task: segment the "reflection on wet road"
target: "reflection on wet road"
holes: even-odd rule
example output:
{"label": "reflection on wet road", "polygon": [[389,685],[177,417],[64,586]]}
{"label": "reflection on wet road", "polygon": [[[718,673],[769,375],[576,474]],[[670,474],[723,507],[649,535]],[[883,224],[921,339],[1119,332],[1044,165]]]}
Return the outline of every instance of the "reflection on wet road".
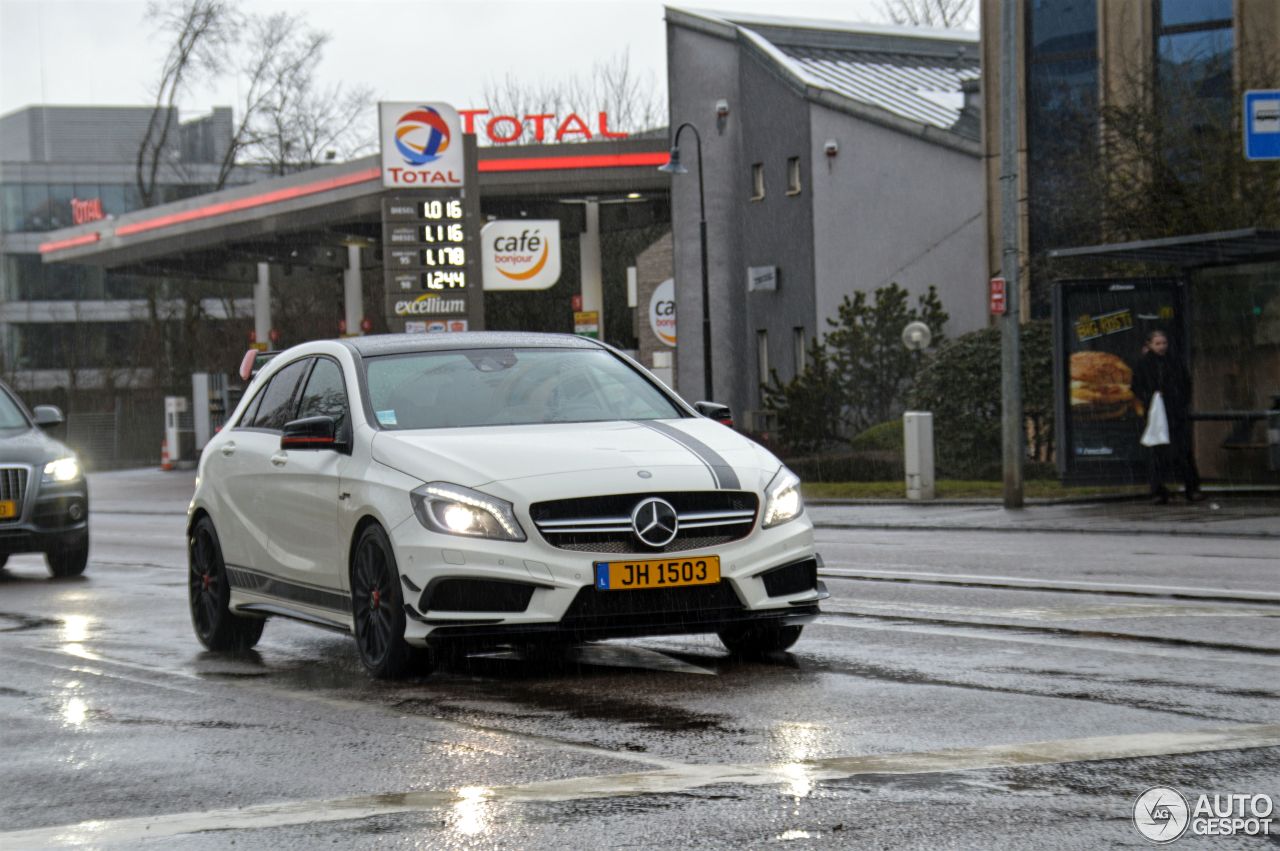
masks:
{"label": "reflection on wet road", "polygon": [[[0,846],[311,847],[322,844],[442,847],[733,846],[785,843],[984,846],[1021,845],[1048,828],[1082,846],[1140,842],[1129,820],[1134,796],[1164,782],[1197,793],[1278,793],[1274,764],[1280,752],[1278,597],[1267,591],[1278,564],[1257,541],[1212,540],[1213,552],[1184,557],[1160,540],[1102,542],[1112,569],[1104,575],[1078,570],[1080,553],[1055,552],[1038,534],[966,535],[940,546],[933,534],[825,530],[830,611],[791,652],[763,662],[731,659],[714,638],[638,639],[532,653],[515,648],[451,658],[431,677],[391,685],[366,680],[345,637],[272,620],[257,650],[236,657],[202,653],[186,620],[180,516],[109,517],[84,580],[52,583],[35,559],[14,558],[0,587]],[[1157,575],[1123,549],[1161,553],[1166,573]],[[1208,582],[1202,560],[1211,557],[1231,571]],[[177,533],[178,546],[149,543]]]}

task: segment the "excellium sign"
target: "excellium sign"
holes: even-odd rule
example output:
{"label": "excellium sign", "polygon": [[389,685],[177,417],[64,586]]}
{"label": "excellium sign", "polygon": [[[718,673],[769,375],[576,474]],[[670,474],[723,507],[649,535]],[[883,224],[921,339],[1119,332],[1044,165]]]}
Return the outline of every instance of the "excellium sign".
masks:
{"label": "excellium sign", "polygon": [[483,227],[480,238],[483,285],[485,290],[515,290],[524,291],[548,289],[560,279],[561,266],[560,224],[558,220],[537,220],[519,219],[493,221]]}
{"label": "excellium sign", "polygon": [[457,111],[447,103],[381,103],[379,107],[383,186],[393,188],[458,188],[464,185],[463,139]]}

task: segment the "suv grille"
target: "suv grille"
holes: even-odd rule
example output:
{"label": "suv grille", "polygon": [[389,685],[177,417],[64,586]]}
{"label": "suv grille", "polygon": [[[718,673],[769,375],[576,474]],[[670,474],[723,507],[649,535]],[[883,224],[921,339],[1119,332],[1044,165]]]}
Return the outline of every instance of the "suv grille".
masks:
{"label": "suv grille", "polygon": [[15,517],[0,519],[0,523],[17,522],[21,518],[26,490],[28,472],[25,467],[0,467],[0,501],[14,501],[16,505]]}
{"label": "suv grille", "polygon": [[[754,527],[759,501],[754,493],[737,491],[707,491],[703,492],[643,493],[578,498],[538,503],[531,506],[530,513],[542,537],[554,547],[569,550],[609,553],[669,553],[715,546],[746,537]],[[674,507],[678,516],[677,536],[666,546],[655,548],[638,541],[632,525],[631,514],[641,501],[651,497],[663,498]]]}

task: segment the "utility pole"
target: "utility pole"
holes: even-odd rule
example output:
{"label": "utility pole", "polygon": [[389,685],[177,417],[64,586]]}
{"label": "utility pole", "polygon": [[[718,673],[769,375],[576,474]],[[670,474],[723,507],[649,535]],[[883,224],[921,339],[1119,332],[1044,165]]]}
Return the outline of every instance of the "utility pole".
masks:
{"label": "utility pole", "polygon": [[1002,381],[1003,504],[1006,509],[1022,508],[1024,504],[1023,482],[1025,434],[1021,391],[1020,336],[1020,312],[1018,185],[1018,140],[1018,10],[1021,0],[1002,0],[1000,81],[1001,131],[1001,187],[1002,249],[1001,272],[1006,281],[1006,313],[1001,321],[1002,333],[1001,363]]}

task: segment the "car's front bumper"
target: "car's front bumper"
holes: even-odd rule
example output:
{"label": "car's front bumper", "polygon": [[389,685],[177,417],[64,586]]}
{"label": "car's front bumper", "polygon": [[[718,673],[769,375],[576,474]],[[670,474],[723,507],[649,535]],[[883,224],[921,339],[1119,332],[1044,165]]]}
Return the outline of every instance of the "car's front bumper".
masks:
{"label": "car's front bumper", "polygon": [[[716,547],[656,555],[581,552],[552,547],[534,531],[528,541],[516,543],[462,538],[429,532],[413,517],[393,529],[391,536],[400,572],[407,616],[406,639],[415,645],[453,640],[492,642],[525,640],[560,640],[577,641],[626,636],[715,632],[736,624],[761,621],[786,625],[809,622],[819,614],[818,603],[827,594],[815,577],[820,560],[813,550],[812,524],[803,517],[772,529],[755,528],[749,536]],[[594,563],[639,558],[685,559],[701,555],[719,555],[722,581],[715,585],[621,591],[597,590],[594,585]],[[508,598],[494,609],[485,609],[483,592],[463,607],[440,608],[432,603],[442,582],[455,579],[479,580],[478,589],[498,589],[491,599]],[[765,576],[790,566],[813,579],[803,588],[766,582]],[[507,587],[515,594],[501,594]]]}
{"label": "car's front bumper", "polygon": [[[44,552],[76,545],[88,534],[88,488],[83,479],[62,485],[43,484],[38,481],[38,472],[33,474],[36,486],[24,499],[19,516],[14,519],[0,522],[0,556],[32,552]],[[79,518],[71,517],[74,512]]]}

